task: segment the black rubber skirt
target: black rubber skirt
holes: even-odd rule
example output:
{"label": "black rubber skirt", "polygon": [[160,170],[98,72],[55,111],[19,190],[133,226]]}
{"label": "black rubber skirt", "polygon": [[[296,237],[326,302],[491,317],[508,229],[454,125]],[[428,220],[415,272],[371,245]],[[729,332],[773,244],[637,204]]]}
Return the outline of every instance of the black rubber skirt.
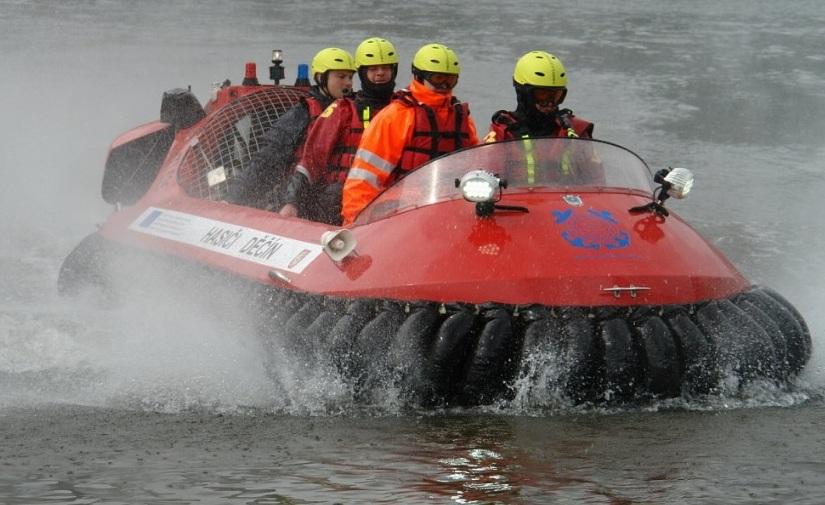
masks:
{"label": "black rubber skirt", "polygon": [[370,378],[395,381],[407,396],[424,405],[473,405],[490,403],[513,395],[518,381],[543,382],[545,387],[562,393],[574,402],[622,402],[683,396],[690,397],[713,393],[723,379],[734,377],[742,384],[762,379],[781,384],[793,378],[805,365],[811,355],[811,336],[803,318],[783,297],[768,288],[755,286],[731,298],[687,305],[631,307],[566,307],[448,304],[425,302],[410,303],[387,300],[346,300],[270,288],[261,309],[266,316],[261,330],[269,344],[309,364],[320,356],[330,356],[340,371],[359,388],[370,389]]}

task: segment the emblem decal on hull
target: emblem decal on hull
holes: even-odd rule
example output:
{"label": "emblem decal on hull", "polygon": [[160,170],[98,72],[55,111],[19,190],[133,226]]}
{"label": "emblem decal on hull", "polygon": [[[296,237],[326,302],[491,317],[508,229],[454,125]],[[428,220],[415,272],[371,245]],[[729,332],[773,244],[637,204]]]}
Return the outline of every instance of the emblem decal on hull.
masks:
{"label": "emblem decal on hull", "polygon": [[576,195],[569,194],[563,196],[563,200],[569,205],[574,207],[578,207],[582,205],[582,200],[580,196]]}
{"label": "emblem decal on hull", "polygon": [[181,212],[149,207],[129,226],[131,230],[216,252],[235,258],[299,274],[323,252],[321,245],[272,234],[258,230]]}
{"label": "emblem decal on hull", "polygon": [[570,209],[562,211],[553,211],[554,222],[562,228],[561,235],[564,240],[574,247],[597,251],[622,249],[630,246],[630,236],[621,226],[617,220],[607,211],[602,211],[590,208],[586,210],[582,209]]}

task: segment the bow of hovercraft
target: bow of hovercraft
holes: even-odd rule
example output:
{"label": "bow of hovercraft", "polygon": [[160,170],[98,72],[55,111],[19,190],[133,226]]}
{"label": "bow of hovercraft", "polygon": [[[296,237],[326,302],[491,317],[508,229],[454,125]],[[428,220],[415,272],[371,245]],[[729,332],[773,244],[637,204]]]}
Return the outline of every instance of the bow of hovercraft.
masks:
{"label": "bow of hovercraft", "polygon": [[352,250],[338,265],[349,278],[341,284],[330,278],[312,287],[336,298],[359,299],[362,322],[344,338],[363,350],[387,348],[395,366],[416,377],[414,384],[426,384],[430,397],[463,403],[485,402],[511,391],[516,380],[541,378],[577,401],[608,401],[711,393],[722,379],[734,376],[745,382],[764,379],[783,382],[800,372],[811,354],[811,339],[804,320],[786,300],[772,290],[750,284],[727,259],[665,205],[668,198],[683,198],[689,192],[693,177],[687,169],[668,169],[652,174],[644,162],[631,152],[610,143],[578,139],[531,139],[477,146],[440,158],[410,174],[382,194],[357,218],[348,249]]}

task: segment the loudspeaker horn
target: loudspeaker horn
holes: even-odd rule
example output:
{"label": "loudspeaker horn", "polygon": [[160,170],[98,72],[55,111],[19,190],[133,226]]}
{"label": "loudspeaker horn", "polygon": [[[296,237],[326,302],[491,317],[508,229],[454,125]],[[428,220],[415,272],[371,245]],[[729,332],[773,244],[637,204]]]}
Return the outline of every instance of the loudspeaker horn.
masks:
{"label": "loudspeaker horn", "polygon": [[352,232],[346,229],[339,229],[341,230],[328,231],[322,234],[320,241],[324,251],[333,261],[340,261],[352,253],[356,246],[357,242],[355,237]]}

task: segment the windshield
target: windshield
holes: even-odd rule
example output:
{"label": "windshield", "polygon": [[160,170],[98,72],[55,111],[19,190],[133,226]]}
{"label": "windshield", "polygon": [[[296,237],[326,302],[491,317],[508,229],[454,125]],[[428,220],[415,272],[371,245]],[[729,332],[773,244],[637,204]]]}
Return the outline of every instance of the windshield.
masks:
{"label": "windshield", "polygon": [[569,138],[534,138],[484,144],[443,156],[423,165],[387,189],[360,214],[355,223],[363,224],[419,207],[462,197],[454,182],[469,171],[480,169],[497,175],[508,183],[504,193],[512,193],[537,190],[546,191],[580,192],[609,189],[650,193],[652,175],[646,163],[632,152],[613,144],[589,139]]}

